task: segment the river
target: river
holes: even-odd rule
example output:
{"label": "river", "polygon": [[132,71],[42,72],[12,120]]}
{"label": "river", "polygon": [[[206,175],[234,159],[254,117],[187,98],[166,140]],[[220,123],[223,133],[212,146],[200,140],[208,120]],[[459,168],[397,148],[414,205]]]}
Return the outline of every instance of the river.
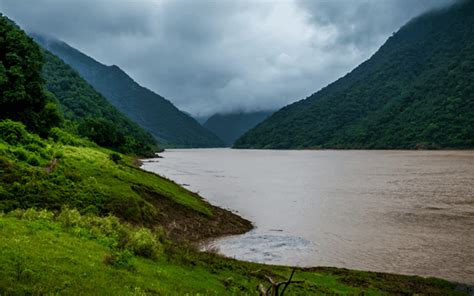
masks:
{"label": "river", "polygon": [[474,151],[337,151],[331,150],[307,151],[239,150],[225,149],[175,149],[162,153],[163,158],[144,161],[143,168],[167,177],[198,193],[214,205],[229,209],[253,222],[256,228],[247,234],[218,239],[207,246],[217,248],[223,255],[249,261],[266,263],[305,266],[331,266],[355,269],[439,277],[460,282],[474,284]]}

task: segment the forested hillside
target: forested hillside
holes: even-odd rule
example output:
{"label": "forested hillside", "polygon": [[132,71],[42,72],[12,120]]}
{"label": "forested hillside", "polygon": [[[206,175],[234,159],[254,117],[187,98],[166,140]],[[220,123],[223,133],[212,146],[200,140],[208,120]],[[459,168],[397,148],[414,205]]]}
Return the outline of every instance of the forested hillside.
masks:
{"label": "forested hillside", "polygon": [[39,47],[27,36],[10,20],[0,14],[0,119],[10,119],[22,121],[30,131],[34,131],[43,135],[47,134],[51,127],[59,125],[62,120],[55,102],[55,98],[44,90],[43,85],[43,80],[41,76],[41,71],[43,64],[42,54]]}
{"label": "forested hillside", "polygon": [[106,98],[120,111],[153,135],[160,144],[169,147],[218,147],[224,145],[220,139],[200,125],[195,119],[176,108],[173,104],[159,95],[141,86],[117,66],[107,66],[102,64],[64,43],[60,41],[38,35],[33,34],[34,39],[48,50],[58,56],[78,72],[89,83]]}
{"label": "forested hillside", "polygon": [[396,33],[368,60],[347,75],[305,99],[285,107],[239,139],[234,145],[238,148],[274,148],[278,149],[299,148],[364,148],[377,149],[394,148],[398,149],[435,148],[474,148],[474,1],[461,1],[453,6],[425,14],[409,22]]}
{"label": "forested hillside", "polygon": [[272,112],[266,111],[261,111],[259,112],[242,112],[226,114],[216,114],[207,119],[203,126],[211,131],[224,141],[225,145],[230,147],[238,138],[264,120],[273,113]]}
{"label": "forested hillside", "polygon": [[59,102],[65,118],[72,122],[68,126],[72,131],[89,138],[93,140],[99,145],[118,149],[122,152],[129,153],[135,153],[143,155],[151,155],[156,143],[153,137],[148,133],[121,113],[90,85],[74,70],[60,59],[46,50],[42,50],[45,62],[43,69],[43,76],[45,80],[47,89],[55,95]]}

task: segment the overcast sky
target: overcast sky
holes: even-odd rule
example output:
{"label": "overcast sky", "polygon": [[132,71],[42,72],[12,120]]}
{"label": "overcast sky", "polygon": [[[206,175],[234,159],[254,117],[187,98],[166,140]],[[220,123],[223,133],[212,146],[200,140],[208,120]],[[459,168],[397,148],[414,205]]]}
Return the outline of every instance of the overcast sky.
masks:
{"label": "overcast sky", "polygon": [[153,90],[170,100],[181,109],[196,115],[207,115],[218,112],[265,110],[277,108],[306,97],[346,73],[372,55],[392,33],[396,31],[411,18],[433,8],[445,5],[454,0],[282,0],[278,1],[236,0],[66,0],[0,0],[0,11],[11,18],[28,31],[44,33],[62,40],[105,64],[116,64],[122,68],[139,83]]}

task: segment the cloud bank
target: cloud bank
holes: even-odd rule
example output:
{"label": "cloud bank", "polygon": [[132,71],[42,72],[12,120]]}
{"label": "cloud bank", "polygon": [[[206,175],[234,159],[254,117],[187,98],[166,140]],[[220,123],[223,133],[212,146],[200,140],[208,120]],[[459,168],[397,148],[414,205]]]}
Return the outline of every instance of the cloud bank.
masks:
{"label": "cloud bank", "polygon": [[50,35],[66,42],[103,63],[119,65],[138,82],[167,98],[181,109],[196,115],[204,116],[219,112],[266,110],[279,108],[289,103],[302,99],[346,73],[372,55],[388,37],[410,19],[428,10],[448,4],[454,0],[288,0],[274,1],[138,0],[0,0],[0,11],[14,20],[27,30]]}

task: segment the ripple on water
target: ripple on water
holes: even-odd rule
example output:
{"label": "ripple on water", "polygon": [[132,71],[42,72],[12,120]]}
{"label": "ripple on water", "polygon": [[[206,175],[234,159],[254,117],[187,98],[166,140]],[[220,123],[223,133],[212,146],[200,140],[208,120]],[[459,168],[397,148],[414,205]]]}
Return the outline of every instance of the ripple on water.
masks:
{"label": "ripple on water", "polygon": [[312,242],[301,237],[289,235],[283,233],[275,234],[264,234],[252,232],[244,235],[232,237],[214,241],[204,247],[204,249],[215,248],[221,253],[229,257],[234,257],[241,260],[264,263],[281,263],[285,261],[290,257],[295,257],[299,252],[314,249],[314,245]]}

